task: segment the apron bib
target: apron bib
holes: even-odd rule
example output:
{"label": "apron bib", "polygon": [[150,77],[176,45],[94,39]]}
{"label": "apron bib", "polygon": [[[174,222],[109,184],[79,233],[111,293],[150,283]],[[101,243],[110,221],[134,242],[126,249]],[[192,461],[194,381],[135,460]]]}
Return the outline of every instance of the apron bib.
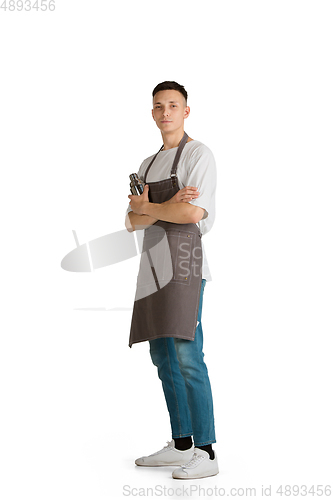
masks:
{"label": "apron bib", "polygon": [[[178,224],[159,220],[144,230],[144,236],[139,271],[137,279],[135,300],[133,309],[129,342],[129,348],[134,343],[165,337],[175,337],[194,341],[197,321],[202,278],[202,256],[201,231],[195,223]],[[149,183],[148,200],[153,203],[162,203],[172,198],[179,190],[178,180],[176,175],[178,163],[183,149],[189,136],[185,133],[177,149],[170,177],[161,181]],[[144,176],[145,184],[148,172],[157,155],[161,151],[163,145],[148,166]]]}

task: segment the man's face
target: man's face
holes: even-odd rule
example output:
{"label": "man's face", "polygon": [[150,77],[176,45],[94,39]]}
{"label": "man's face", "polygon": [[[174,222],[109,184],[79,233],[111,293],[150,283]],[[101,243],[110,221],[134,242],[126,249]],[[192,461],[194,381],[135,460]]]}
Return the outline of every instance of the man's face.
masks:
{"label": "man's face", "polygon": [[181,93],[176,90],[164,90],[154,94],[153,103],[152,116],[158,127],[162,132],[167,133],[176,131],[184,126],[184,121],[188,116],[190,112],[190,108],[186,106],[185,99]]}

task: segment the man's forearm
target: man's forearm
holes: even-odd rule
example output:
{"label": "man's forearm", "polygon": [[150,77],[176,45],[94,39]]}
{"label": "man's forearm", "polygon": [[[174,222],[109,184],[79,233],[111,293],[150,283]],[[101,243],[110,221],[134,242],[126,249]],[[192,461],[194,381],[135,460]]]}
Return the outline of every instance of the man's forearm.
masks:
{"label": "man's forearm", "polygon": [[[149,226],[154,224],[159,219],[152,217],[148,215],[141,215],[137,214],[132,211],[127,214],[125,221],[125,225],[128,231],[130,232],[134,231],[138,229],[144,229]],[[167,202],[160,203],[160,205],[165,205],[169,204],[168,200]]]}
{"label": "man's forearm", "polygon": [[195,223],[201,220],[204,211],[202,208],[192,205],[189,203],[164,203],[160,204],[156,203],[145,202],[143,208],[146,215],[155,218],[159,220],[181,224],[191,223]]}
{"label": "man's forearm", "polygon": [[140,229],[144,229],[155,223],[158,219],[152,217],[147,215],[140,215],[136,214],[132,211],[127,214],[125,222],[126,227],[129,232],[136,231],[134,230]]}
{"label": "man's forearm", "polygon": [[136,214],[132,211],[127,214],[125,221],[126,228],[130,232],[140,229],[144,229],[155,223],[158,220],[182,224],[198,222],[202,217],[205,211],[200,207],[194,206],[188,203],[170,203],[166,202],[159,204],[147,202],[145,205],[145,212],[150,212],[143,215]]}

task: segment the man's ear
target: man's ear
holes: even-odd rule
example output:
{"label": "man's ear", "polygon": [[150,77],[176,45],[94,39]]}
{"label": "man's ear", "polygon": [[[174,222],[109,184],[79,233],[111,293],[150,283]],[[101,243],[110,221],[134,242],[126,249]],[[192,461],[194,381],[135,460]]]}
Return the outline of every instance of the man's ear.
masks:
{"label": "man's ear", "polygon": [[153,113],[154,110],[152,108],[152,116],[154,120],[155,121],[156,121],[154,117],[154,111]]}
{"label": "man's ear", "polygon": [[189,116],[190,112],[190,107],[188,106],[186,106],[184,110],[184,119],[185,119]]}

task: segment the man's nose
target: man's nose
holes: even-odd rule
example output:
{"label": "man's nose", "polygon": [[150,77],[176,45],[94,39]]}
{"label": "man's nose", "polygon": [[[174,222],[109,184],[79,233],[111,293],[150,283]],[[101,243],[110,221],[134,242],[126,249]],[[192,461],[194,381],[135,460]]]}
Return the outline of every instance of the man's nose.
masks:
{"label": "man's nose", "polygon": [[163,116],[168,116],[169,114],[169,110],[165,108],[163,112]]}

